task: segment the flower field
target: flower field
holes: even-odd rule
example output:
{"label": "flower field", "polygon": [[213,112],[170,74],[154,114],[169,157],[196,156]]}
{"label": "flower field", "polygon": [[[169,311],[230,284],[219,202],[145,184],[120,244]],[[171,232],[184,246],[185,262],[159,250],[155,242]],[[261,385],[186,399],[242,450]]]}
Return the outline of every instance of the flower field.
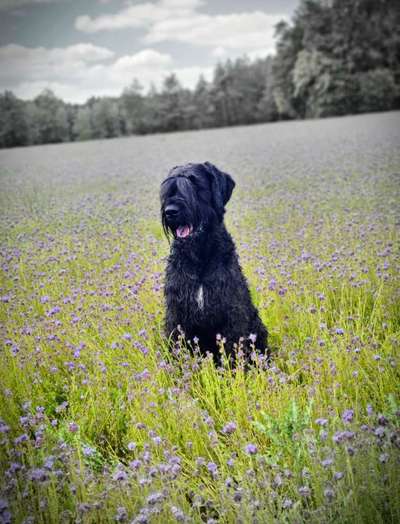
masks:
{"label": "flower field", "polygon": [[[0,285],[0,522],[7,523],[256,523],[394,523],[400,521],[400,400],[399,396],[400,294],[399,226],[400,222],[400,113],[393,113],[128,138],[0,151],[1,280]],[[268,328],[272,359],[269,367],[256,359],[251,367],[216,369],[211,360],[195,357],[183,346],[172,355],[163,336],[163,274],[169,249],[160,224],[158,193],[160,182],[173,165],[208,160],[233,176],[237,185],[227,208],[226,225],[235,240],[243,269],[262,320]]]}

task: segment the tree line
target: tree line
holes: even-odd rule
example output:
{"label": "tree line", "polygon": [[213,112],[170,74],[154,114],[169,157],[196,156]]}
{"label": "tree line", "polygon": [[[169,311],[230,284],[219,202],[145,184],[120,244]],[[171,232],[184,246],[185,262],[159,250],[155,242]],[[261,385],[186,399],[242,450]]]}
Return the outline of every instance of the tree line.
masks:
{"label": "tree line", "polygon": [[280,22],[276,28],[277,51],[275,56],[251,61],[246,57],[220,63],[215,67],[212,80],[208,82],[201,76],[193,90],[181,86],[175,74],[167,75],[159,91],[153,86],[146,94],[136,78],[119,97],[92,97],[83,105],[65,103],[47,89],[31,101],[20,100],[9,90],[0,95],[0,147],[4,147],[116,137],[126,135],[218,127],[266,122],[282,119],[311,118],[395,109],[400,107],[400,14],[398,0],[302,0],[290,23]]}

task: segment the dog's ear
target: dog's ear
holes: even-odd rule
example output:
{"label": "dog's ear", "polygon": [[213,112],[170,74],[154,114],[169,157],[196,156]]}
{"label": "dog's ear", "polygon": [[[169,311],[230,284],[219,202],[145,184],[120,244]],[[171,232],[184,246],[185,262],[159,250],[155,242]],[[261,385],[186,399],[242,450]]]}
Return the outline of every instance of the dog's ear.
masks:
{"label": "dog's ear", "polygon": [[210,175],[211,181],[211,187],[214,200],[215,206],[218,212],[222,214],[224,213],[224,208],[226,204],[229,200],[235,186],[235,183],[232,177],[228,174],[221,171],[214,165],[209,162],[206,162],[203,164],[207,171]]}

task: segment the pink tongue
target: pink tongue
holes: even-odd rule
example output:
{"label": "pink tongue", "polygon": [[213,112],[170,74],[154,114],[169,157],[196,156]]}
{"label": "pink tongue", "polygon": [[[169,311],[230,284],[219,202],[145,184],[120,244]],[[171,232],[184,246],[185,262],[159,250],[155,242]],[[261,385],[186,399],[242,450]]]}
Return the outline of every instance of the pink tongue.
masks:
{"label": "pink tongue", "polygon": [[187,225],[183,225],[185,226],[179,226],[176,231],[178,237],[183,238],[187,237],[190,233],[190,227]]}

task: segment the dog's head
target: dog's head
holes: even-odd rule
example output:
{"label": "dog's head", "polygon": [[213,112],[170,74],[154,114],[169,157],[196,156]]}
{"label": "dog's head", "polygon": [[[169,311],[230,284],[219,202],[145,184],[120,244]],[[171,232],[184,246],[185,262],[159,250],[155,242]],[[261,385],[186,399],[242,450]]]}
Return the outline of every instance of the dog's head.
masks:
{"label": "dog's head", "polygon": [[176,238],[187,238],[201,231],[206,231],[218,222],[222,221],[225,210],[225,206],[231,196],[235,183],[231,176],[221,171],[210,162],[195,164],[191,163],[181,166],[177,166],[172,169],[161,185],[160,197],[161,201],[161,218],[164,231],[167,236],[171,233]]}

